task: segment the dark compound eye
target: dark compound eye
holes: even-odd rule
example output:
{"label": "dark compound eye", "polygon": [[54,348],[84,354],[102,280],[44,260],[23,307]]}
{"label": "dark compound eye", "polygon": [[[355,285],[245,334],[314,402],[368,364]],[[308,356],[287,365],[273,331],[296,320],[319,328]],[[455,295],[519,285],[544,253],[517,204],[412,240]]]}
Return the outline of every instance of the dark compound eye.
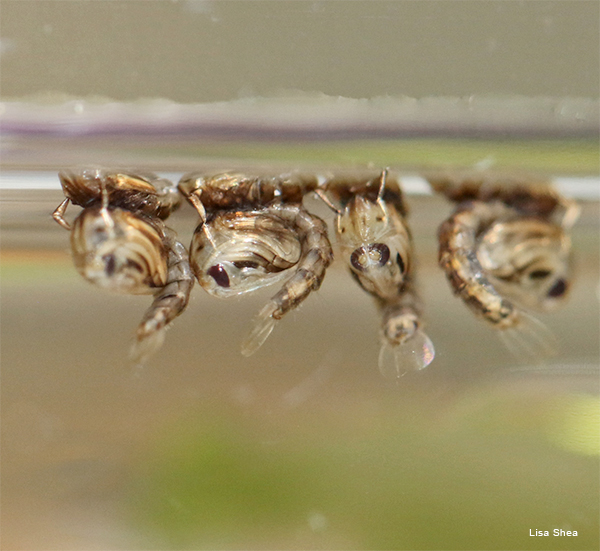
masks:
{"label": "dark compound eye", "polygon": [[137,262],[133,260],[129,259],[128,258],[126,263],[127,267],[131,268],[141,273],[144,271],[142,266]]}
{"label": "dark compound eye", "polygon": [[397,252],[396,261],[397,265],[398,265],[401,272],[402,273],[404,273],[406,268],[403,260],[400,254],[398,253]]}
{"label": "dark compound eye", "polygon": [[542,270],[536,270],[532,272],[529,274],[529,278],[535,280],[543,279],[547,277],[551,274],[551,270],[546,270],[540,269]]}
{"label": "dark compound eye", "polygon": [[388,246],[382,243],[374,243],[369,248],[370,251],[375,251],[379,254],[378,265],[382,266],[386,264],[390,257],[390,251]]}
{"label": "dark compound eye", "polygon": [[365,250],[361,247],[362,248],[357,249],[351,254],[350,261],[352,265],[356,270],[360,271],[364,271],[364,267],[361,263],[360,261],[360,257],[365,254]]}
{"label": "dark compound eye", "polygon": [[351,263],[354,268],[359,271],[364,271],[366,267],[361,261],[361,257],[367,255],[370,259],[375,260],[379,267],[384,266],[388,261],[390,257],[390,251],[387,245],[380,243],[377,243],[356,249],[352,254],[350,258]]}
{"label": "dark compound eye", "polygon": [[548,297],[556,298],[560,297],[564,295],[567,289],[567,284],[564,279],[559,279],[551,288],[548,293]]}
{"label": "dark compound eye", "polygon": [[105,264],[105,271],[108,276],[112,276],[115,272],[116,267],[116,263],[114,255],[106,255],[101,258],[104,260]]}
{"label": "dark compound eye", "polygon": [[105,242],[108,238],[108,234],[104,226],[95,226],[92,231],[91,238],[94,243],[101,243]]}
{"label": "dark compound eye", "polygon": [[209,276],[210,276],[215,280],[216,284],[222,287],[226,288],[230,287],[230,283],[228,275],[225,269],[222,264],[216,264],[218,265],[211,266],[207,272]]}

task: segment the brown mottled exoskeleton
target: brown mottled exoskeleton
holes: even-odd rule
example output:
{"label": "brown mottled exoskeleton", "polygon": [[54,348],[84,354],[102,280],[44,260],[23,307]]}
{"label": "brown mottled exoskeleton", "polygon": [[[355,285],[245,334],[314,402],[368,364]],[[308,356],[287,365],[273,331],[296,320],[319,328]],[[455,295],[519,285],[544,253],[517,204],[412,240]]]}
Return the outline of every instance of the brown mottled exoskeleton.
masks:
{"label": "brown mottled exoskeleton", "polygon": [[455,293],[476,313],[501,331],[509,348],[519,355],[533,358],[553,353],[552,338],[543,324],[522,310],[548,311],[557,306],[567,295],[571,274],[571,245],[569,233],[579,214],[579,207],[572,201],[565,199],[546,181],[530,177],[495,174],[483,171],[430,174],[427,178],[434,190],[457,204],[455,211],[439,228],[439,261]]}
{"label": "brown mottled exoskeleton", "polygon": [[415,289],[414,278],[414,259],[411,236],[406,217],[407,211],[398,182],[388,176],[388,171],[384,170],[379,177],[341,177],[328,179],[316,192],[336,214],[335,225],[337,239],[341,247],[343,257],[353,277],[363,289],[375,298],[382,317],[382,346],[378,364],[384,375],[398,377],[411,370],[424,368],[433,361],[435,352],[432,342],[422,329],[421,319],[421,303]]}
{"label": "brown mottled exoskeleton", "polygon": [[296,307],[313,291],[319,288],[333,257],[325,223],[319,218],[307,212],[302,205],[303,196],[317,187],[317,180],[314,176],[286,175],[274,177],[259,177],[233,173],[224,173],[208,176],[193,173],[183,176],[178,188],[200,214],[200,225],[196,228],[190,247],[190,264],[200,284],[208,293],[221,298],[247,293],[277,282],[285,281],[281,289],[260,311],[248,336],[242,344],[242,353],[247,356],[255,352],[265,341],[278,321],[288,312]]}
{"label": "brown mottled exoskeleton", "polygon": [[[63,227],[71,231],[71,247],[75,267],[86,280],[108,290],[129,294],[154,294],[154,300],[138,327],[131,357],[138,362],[143,362],[162,345],[166,328],[186,307],[194,281],[190,268],[187,251],[175,238],[175,234],[162,222],[180,205],[180,197],[174,184],[155,175],[89,168],[80,170],[59,172],[59,177],[66,198],[53,213],[53,218]],[[71,225],[65,220],[64,215],[69,201],[84,208]]]}

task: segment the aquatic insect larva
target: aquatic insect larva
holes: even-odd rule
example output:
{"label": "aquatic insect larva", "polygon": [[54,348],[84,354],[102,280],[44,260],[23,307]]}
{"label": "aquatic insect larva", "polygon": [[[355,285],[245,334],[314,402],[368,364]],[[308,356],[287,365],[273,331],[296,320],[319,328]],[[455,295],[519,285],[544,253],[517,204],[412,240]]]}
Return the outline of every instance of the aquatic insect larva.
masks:
{"label": "aquatic insect larva", "polygon": [[578,205],[560,195],[548,182],[528,177],[521,177],[473,171],[468,173],[438,173],[427,177],[434,190],[457,204],[455,211],[439,228],[439,262],[454,291],[473,311],[502,332],[509,347],[518,354],[534,358],[552,353],[551,336],[540,322],[528,314],[525,310],[550,311],[565,299],[570,286],[571,272],[571,246],[569,231],[579,215]]}
{"label": "aquatic insect larva", "polygon": [[[166,328],[186,307],[194,281],[189,265],[187,250],[175,239],[174,233],[162,221],[179,206],[180,200],[175,185],[154,175],[97,169],[59,172],[59,177],[66,198],[53,213],[53,218],[63,227],[71,231],[71,245],[74,264],[79,273],[91,283],[115,292],[130,294],[154,294],[154,300],[138,327],[131,357],[136,361],[143,362],[162,345]],[[67,206],[71,202],[84,208],[71,226],[64,217]]]}
{"label": "aquatic insect larva", "polygon": [[381,315],[382,345],[379,361],[380,368],[384,375],[400,376],[410,370],[421,369],[432,363],[435,354],[432,342],[422,329],[421,316],[421,304],[415,289],[414,278],[414,259],[411,236],[406,219],[407,213],[400,188],[397,182],[388,176],[388,171],[384,170],[379,177],[372,178],[350,177],[330,178],[316,192],[336,214],[335,225],[337,239],[341,247],[343,258],[348,265],[351,274],[361,287],[375,298]]}
{"label": "aquatic insect larva", "polygon": [[209,294],[222,298],[251,292],[268,285],[283,281],[282,287],[260,311],[249,335],[243,342],[242,353],[247,356],[255,352],[265,341],[278,321],[288,312],[296,307],[313,291],[319,288],[333,257],[325,223],[319,218],[306,211],[302,205],[303,195],[317,187],[316,177],[296,175],[270,177],[261,177],[232,173],[222,173],[214,175],[188,174],[180,180],[179,189],[195,208],[200,216],[200,223],[196,229],[190,247],[190,265],[200,284]]}

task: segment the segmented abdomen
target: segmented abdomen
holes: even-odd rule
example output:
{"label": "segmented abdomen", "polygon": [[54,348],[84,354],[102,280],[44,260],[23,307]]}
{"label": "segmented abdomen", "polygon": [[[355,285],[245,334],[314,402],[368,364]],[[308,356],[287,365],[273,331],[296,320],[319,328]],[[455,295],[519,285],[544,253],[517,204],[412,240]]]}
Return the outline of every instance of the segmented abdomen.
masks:
{"label": "segmented abdomen", "polygon": [[441,225],[438,231],[439,245],[439,264],[443,268],[455,294],[459,295],[476,313],[500,328],[507,328],[516,324],[518,315],[512,304],[503,298],[494,288],[487,278],[477,256],[477,241],[480,230],[497,217],[497,209],[504,210],[505,206],[498,204],[475,203],[459,207],[455,213]]}
{"label": "segmented abdomen", "polygon": [[323,220],[308,213],[301,205],[283,205],[278,208],[278,215],[293,222],[299,233],[299,237],[302,244],[302,253],[301,258],[292,277],[285,283],[280,291],[271,299],[274,309],[271,315],[277,320],[299,304],[314,290],[318,290],[325,276],[326,270],[333,260],[333,253],[327,233],[327,227]]}
{"label": "segmented abdomen", "polygon": [[190,294],[194,284],[194,276],[189,265],[188,254],[184,246],[176,240],[171,230],[166,230],[165,241],[168,251],[168,263],[167,284],[155,294],[154,302],[145,314],[139,326],[137,333],[139,339],[152,332],[164,328],[184,310],[188,303]]}

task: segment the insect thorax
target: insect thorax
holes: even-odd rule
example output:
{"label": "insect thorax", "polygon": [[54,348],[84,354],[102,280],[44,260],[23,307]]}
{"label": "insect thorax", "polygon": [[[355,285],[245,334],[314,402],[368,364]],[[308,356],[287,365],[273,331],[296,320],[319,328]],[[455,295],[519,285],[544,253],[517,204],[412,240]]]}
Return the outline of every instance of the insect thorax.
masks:
{"label": "insect thorax", "polygon": [[85,169],[77,171],[61,171],[59,176],[65,195],[75,204],[85,208],[98,206],[106,201],[113,207],[160,218],[165,219],[180,206],[181,200],[176,187],[169,181],[150,173],[142,175],[119,171],[112,172],[99,169]]}
{"label": "insect thorax", "polygon": [[163,240],[164,234],[161,230],[162,222],[149,220],[122,209],[110,209],[91,207],[83,210],[74,223],[71,240],[74,263],[80,274],[87,280],[100,286],[117,292],[136,294],[152,294],[157,288],[165,285],[167,278],[167,253]]}
{"label": "insect thorax", "polygon": [[551,310],[566,294],[571,268],[570,241],[561,227],[538,218],[518,218],[512,220],[496,223],[480,236],[477,254],[482,266],[497,289],[522,306],[537,310]]}
{"label": "insect thorax", "polygon": [[302,245],[301,237],[295,227],[277,215],[278,209],[274,208],[260,211],[229,211],[213,213],[206,224],[200,225],[196,230],[192,239],[190,260],[191,266],[200,283],[209,293],[222,297],[249,292],[276,282],[286,275],[286,271],[297,263],[301,257]]}
{"label": "insect thorax", "polygon": [[198,195],[206,211],[219,210],[245,210],[270,204],[275,201],[300,204],[305,194],[317,188],[317,179],[313,176],[296,175],[273,177],[261,177],[230,173],[224,173],[211,176],[206,176],[196,173],[191,173],[183,176],[178,186],[180,190],[187,198],[191,195]]}

